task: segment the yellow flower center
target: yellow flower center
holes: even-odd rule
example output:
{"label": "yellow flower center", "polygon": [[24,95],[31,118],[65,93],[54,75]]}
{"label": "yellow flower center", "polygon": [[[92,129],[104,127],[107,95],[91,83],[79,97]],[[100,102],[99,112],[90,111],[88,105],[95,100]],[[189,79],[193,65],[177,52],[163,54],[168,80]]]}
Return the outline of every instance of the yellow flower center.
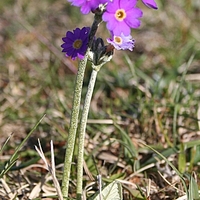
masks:
{"label": "yellow flower center", "polygon": [[115,43],[120,44],[122,44],[122,38],[118,36],[114,36],[114,39]]}
{"label": "yellow flower center", "polygon": [[123,21],[126,17],[126,13],[124,9],[118,9],[115,13],[115,18],[119,21]]}
{"label": "yellow flower center", "polygon": [[74,41],[73,46],[74,49],[80,49],[82,45],[82,40],[80,39],[78,39]]}

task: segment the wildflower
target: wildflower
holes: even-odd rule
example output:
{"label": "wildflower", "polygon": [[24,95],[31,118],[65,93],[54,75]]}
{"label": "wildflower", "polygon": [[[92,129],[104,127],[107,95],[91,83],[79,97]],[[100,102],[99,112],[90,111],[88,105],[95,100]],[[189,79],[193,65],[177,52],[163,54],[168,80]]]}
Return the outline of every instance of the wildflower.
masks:
{"label": "wildflower", "polygon": [[123,31],[124,35],[130,35],[130,28],[138,28],[140,25],[140,20],[139,22],[138,18],[142,17],[142,11],[138,8],[135,7],[137,2],[137,0],[112,0],[114,1],[109,1],[107,5],[106,10],[103,15],[102,17],[103,21],[107,22],[107,28],[115,34],[113,35],[120,35]]}
{"label": "wildflower", "polygon": [[107,42],[111,44],[116,48],[114,49],[121,50],[125,50],[127,49],[132,51],[134,47],[134,41],[131,35],[125,36],[122,32],[120,36],[112,36],[112,39],[107,39]]}
{"label": "wildflower", "polygon": [[156,9],[158,8],[156,2],[153,0],[142,0],[142,1],[146,6],[151,8]]}
{"label": "wildflower", "polygon": [[60,46],[63,48],[62,52],[66,52],[66,56],[68,56],[72,58],[73,60],[77,57],[81,59],[83,59],[86,51],[87,50],[88,38],[89,33],[90,29],[89,27],[84,27],[81,29],[77,28],[72,32],[68,31],[66,34],[66,37],[65,37],[61,39],[65,42]]}
{"label": "wildflower", "polygon": [[107,0],[67,0],[73,5],[81,8],[82,15],[83,14],[88,14],[89,12],[94,10],[98,8],[100,4],[103,4],[107,2]]}

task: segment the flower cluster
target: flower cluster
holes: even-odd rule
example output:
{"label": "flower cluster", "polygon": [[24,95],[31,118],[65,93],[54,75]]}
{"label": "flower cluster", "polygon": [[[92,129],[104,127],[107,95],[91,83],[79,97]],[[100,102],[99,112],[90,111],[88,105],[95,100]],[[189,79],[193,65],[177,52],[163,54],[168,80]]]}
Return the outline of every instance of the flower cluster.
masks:
{"label": "flower cluster", "polygon": [[[107,39],[107,42],[114,46],[115,49],[120,50],[133,50],[134,46],[134,41],[131,35],[131,28],[137,29],[140,25],[140,18],[142,17],[143,13],[140,8],[136,7],[138,0],[68,0],[71,4],[75,6],[80,7],[82,14],[87,14],[91,11],[95,13],[95,11],[103,7],[102,12],[102,21],[106,22],[106,26],[110,33],[111,38]],[[82,29],[76,29],[72,32],[67,32],[66,36],[67,37],[63,38],[64,44],[62,45],[63,49],[63,52],[66,52],[66,55],[72,57],[72,59],[78,57],[81,59],[83,58],[87,48],[88,37],[89,33],[89,28],[84,28]],[[157,9],[157,3],[153,0],[141,0],[145,5],[150,8]]]}

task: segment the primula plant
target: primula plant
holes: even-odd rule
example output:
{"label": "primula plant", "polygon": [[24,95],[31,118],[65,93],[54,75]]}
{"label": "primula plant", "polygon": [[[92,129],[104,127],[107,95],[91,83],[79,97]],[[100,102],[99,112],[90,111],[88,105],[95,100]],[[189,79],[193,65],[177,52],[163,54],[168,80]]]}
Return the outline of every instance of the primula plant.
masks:
{"label": "primula plant", "polygon": [[[138,0],[69,0],[71,5],[79,7],[82,14],[87,14],[91,11],[94,15],[94,21],[91,27],[75,28],[72,32],[68,31],[63,39],[63,43],[61,46],[67,57],[71,57],[73,60],[77,58],[80,59],[77,76],[75,84],[73,104],[66,151],[64,166],[62,185],[62,194],[64,199],[68,199],[69,183],[71,170],[71,166],[73,155],[76,138],[78,138],[77,185],[77,199],[82,199],[83,166],[84,144],[85,132],[88,114],[94,86],[98,71],[105,63],[109,62],[113,55],[115,49],[118,50],[133,50],[135,42],[131,35],[131,28],[135,29],[140,27],[140,20],[143,15],[143,13],[141,9],[137,7]],[[91,62],[93,70],[91,76],[80,120],[80,127],[78,128],[80,104],[84,73],[88,60]],[[106,41],[109,44],[105,44],[103,39],[95,36],[98,27],[102,21],[106,23],[109,35]],[[142,0],[143,3],[150,8],[157,9],[157,3],[153,0]],[[122,196],[114,198],[106,198],[108,199],[122,199]]]}

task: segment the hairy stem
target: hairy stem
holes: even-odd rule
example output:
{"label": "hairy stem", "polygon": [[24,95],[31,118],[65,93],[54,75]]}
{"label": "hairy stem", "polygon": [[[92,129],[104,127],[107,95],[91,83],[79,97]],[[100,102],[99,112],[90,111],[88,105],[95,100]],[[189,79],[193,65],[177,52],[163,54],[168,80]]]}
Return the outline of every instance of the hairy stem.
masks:
{"label": "hairy stem", "polygon": [[84,153],[84,147],[85,133],[87,122],[90,105],[91,100],[95,84],[96,80],[97,74],[102,65],[100,66],[94,66],[93,64],[93,70],[91,74],[90,81],[88,87],[87,93],[85,99],[83,110],[82,112],[80,126],[78,134],[78,155],[77,174],[77,200],[81,200],[82,198],[82,190],[83,172]]}
{"label": "hairy stem", "polygon": [[62,183],[62,191],[63,197],[67,199],[68,195],[69,185],[70,174],[71,170],[71,166],[74,149],[75,142],[76,136],[76,132],[78,124],[78,120],[80,105],[82,89],[84,74],[87,62],[88,54],[88,52],[87,52],[83,60],[80,61],[77,75],[75,85],[74,93],[72,110],[70,124],[69,132],[66,150],[65,158],[64,163],[64,167]]}
{"label": "hairy stem", "polygon": [[93,40],[94,37],[98,28],[98,27],[102,20],[102,14],[103,12],[101,10],[95,13],[94,21],[90,30],[88,46],[88,49],[85,56],[83,60],[80,61],[77,75],[75,85],[73,101],[71,117],[70,122],[69,133],[68,137],[66,150],[64,163],[64,167],[62,179],[62,192],[64,199],[68,198],[69,183],[71,168],[72,160],[73,156],[75,143],[76,139],[76,134],[78,123],[80,106],[82,90],[82,86],[84,77],[85,70],[88,58],[88,56]]}

